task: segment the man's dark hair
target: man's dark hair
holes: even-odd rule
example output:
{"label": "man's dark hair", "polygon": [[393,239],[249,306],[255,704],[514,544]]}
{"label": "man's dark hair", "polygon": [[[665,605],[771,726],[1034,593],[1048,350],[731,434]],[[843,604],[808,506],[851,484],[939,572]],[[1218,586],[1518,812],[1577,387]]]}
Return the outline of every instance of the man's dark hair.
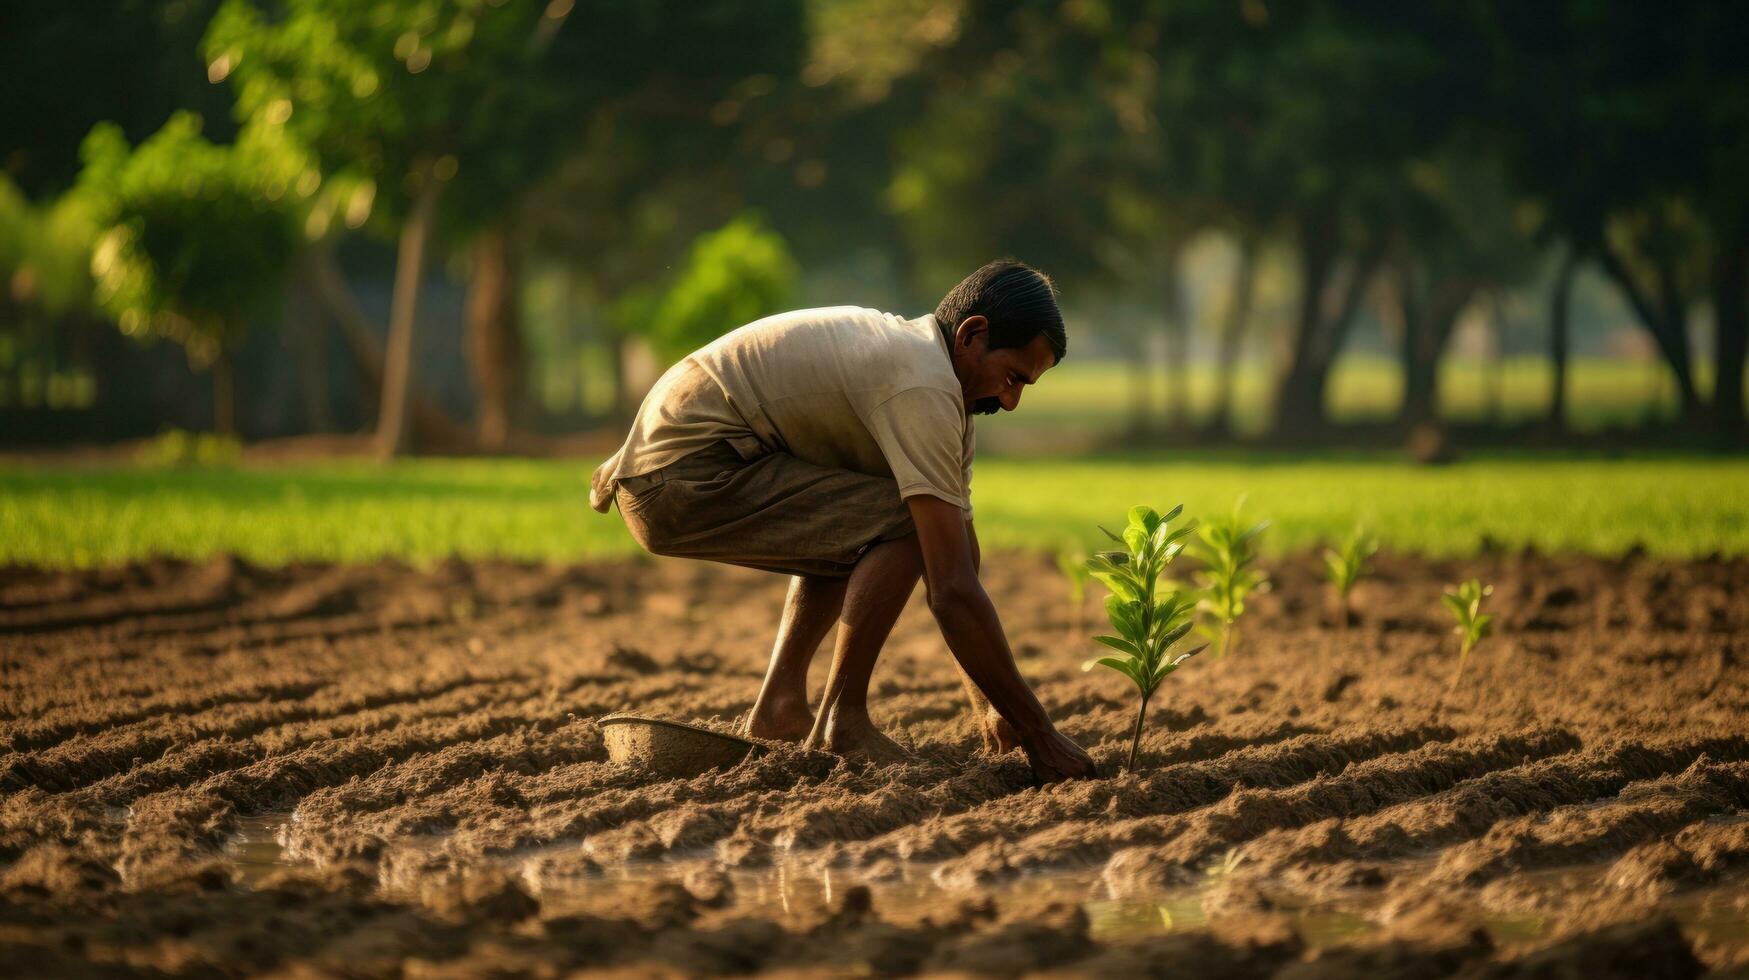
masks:
{"label": "man's dark hair", "polygon": [[940,303],[935,313],[938,326],[945,334],[951,348],[956,328],[969,316],[982,315],[989,321],[989,348],[995,349],[1024,347],[1040,334],[1044,336],[1058,362],[1066,355],[1066,337],[1063,319],[1057,303],[1055,285],[1044,273],[1014,259],[1000,259],[985,264],[954,287]]}

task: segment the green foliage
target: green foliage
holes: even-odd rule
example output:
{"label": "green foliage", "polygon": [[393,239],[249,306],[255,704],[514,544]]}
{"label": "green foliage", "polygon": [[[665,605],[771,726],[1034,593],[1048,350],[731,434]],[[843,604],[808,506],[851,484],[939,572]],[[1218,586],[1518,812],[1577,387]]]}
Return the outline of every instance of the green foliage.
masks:
{"label": "green foliage", "polygon": [[1238,635],[1235,625],[1244,612],[1246,597],[1267,585],[1267,576],[1253,567],[1258,557],[1255,549],[1258,537],[1269,526],[1267,521],[1247,527],[1240,516],[1245,497],[1241,496],[1226,518],[1206,523],[1199,529],[1199,541],[1191,545],[1190,553],[1204,563],[1205,568],[1195,574],[1203,592],[1196,608],[1212,617],[1213,625],[1204,628],[1204,634],[1218,640],[1217,655],[1223,657],[1236,648]]}
{"label": "green foliage", "polygon": [[1171,657],[1171,648],[1191,631],[1196,599],[1188,592],[1162,588],[1162,574],[1184,548],[1183,539],[1195,529],[1189,523],[1174,529],[1172,523],[1184,509],[1178,506],[1162,516],[1148,506],[1135,506],[1128,513],[1128,523],[1121,536],[1100,528],[1125,549],[1102,552],[1085,561],[1090,574],[1111,591],[1104,604],[1115,633],[1096,635],[1094,640],[1117,651],[1121,656],[1105,656],[1084,662],[1083,671],[1102,665],[1128,677],[1140,692],[1140,702],[1126,769],[1133,770],[1148,701],[1162,681],[1203,648],[1199,647]]}
{"label": "green foliage", "polygon": [[619,304],[620,322],[633,333],[647,337],[665,359],[676,360],[729,330],[783,309],[795,291],[798,269],[782,237],[767,227],[756,215],[743,214],[716,230],[697,237],[684,265],[663,291],[634,291]]}
{"label": "green foliage", "polygon": [[1069,616],[1068,620],[1071,642],[1080,643],[1084,627],[1086,586],[1092,575],[1087,564],[1087,553],[1079,548],[1066,548],[1057,550],[1054,556],[1057,567],[1064,577],[1068,588]]}
{"label": "green foliage", "polygon": [[1378,543],[1375,537],[1358,527],[1345,541],[1340,550],[1328,547],[1323,554],[1327,578],[1340,597],[1345,600],[1356,582],[1368,572],[1370,557],[1378,551]]}
{"label": "green foliage", "polygon": [[1065,549],[1057,551],[1054,557],[1057,568],[1063,574],[1068,585],[1068,595],[1073,608],[1079,609],[1085,599],[1085,587],[1091,576],[1091,572],[1087,565],[1088,556],[1079,549]]}
{"label": "green foliage", "polygon": [[575,147],[593,112],[645,95],[655,104],[653,115],[683,115],[692,130],[704,129],[685,107],[706,107],[723,98],[733,83],[757,72],[780,70],[801,56],[804,22],[799,3],[787,0],[751,8],[734,0],[670,0],[582,5],[505,0],[288,0],[282,3],[228,0],[211,21],[203,46],[210,77],[231,83],[241,117],[279,125],[318,155],[326,175],[350,174],[379,188],[377,211],[388,227],[398,227],[410,202],[426,180],[447,182],[442,223],[453,232],[466,232],[499,216]]}
{"label": "green foliage", "polygon": [[1378,550],[1377,539],[1358,526],[1345,541],[1340,549],[1326,548],[1323,554],[1326,576],[1336,594],[1341,614],[1341,625],[1346,629],[1349,613],[1349,595],[1355,583],[1369,571],[1368,561]]}
{"label": "green foliage", "polygon": [[88,308],[91,301],[91,252],[96,233],[89,197],[77,194],[64,194],[49,203],[38,206],[27,200],[4,174],[0,174],[0,281],[7,284],[11,300],[23,310],[51,318]]}
{"label": "green foliage", "polygon": [[236,438],[212,433],[193,433],[174,428],[164,432],[136,452],[134,461],[141,466],[154,468],[198,466],[219,466],[233,464],[241,457],[241,446]]}
{"label": "green foliage", "polygon": [[[481,0],[390,0],[362,5],[339,0],[292,0],[284,5],[259,6],[249,0],[228,0],[213,18],[203,44],[211,78],[232,83],[240,117],[279,128],[317,155],[325,172],[371,181],[384,192],[380,206],[393,222],[422,181],[451,179],[464,167],[470,180],[498,172],[497,155],[526,151],[525,128],[536,109],[564,94],[531,87],[546,46],[535,43],[544,5],[532,3],[497,4]],[[545,146],[559,143],[548,132]]]}
{"label": "green foliage", "polygon": [[1473,648],[1491,632],[1493,617],[1480,611],[1483,598],[1493,593],[1492,585],[1483,586],[1477,579],[1470,579],[1460,585],[1447,588],[1441,599],[1456,621],[1454,632],[1462,638],[1459,662],[1447,691],[1455,689],[1461,677],[1464,665]]}
{"label": "green foliage", "polygon": [[184,346],[195,364],[207,364],[235,342],[251,316],[268,310],[277,298],[300,238],[298,222],[302,198],[314,193],[318,181],[284,145],[261,131],[249,133],[235,146],[215,146],[201,137],[199,117],[180,112],[141,145],[131,149],[118,128],[107,124],[94,128],[81,151],[86,164],[74,193],[87,203],[99,231],[91,261],[97,302],[131,336],[168,338]]}

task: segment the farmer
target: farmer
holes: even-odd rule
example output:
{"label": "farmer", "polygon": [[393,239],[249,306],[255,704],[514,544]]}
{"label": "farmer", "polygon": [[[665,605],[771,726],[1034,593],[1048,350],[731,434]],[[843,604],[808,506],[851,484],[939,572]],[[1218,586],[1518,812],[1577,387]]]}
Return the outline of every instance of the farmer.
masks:
{"label": "farmer", "polygon": [[[590,504],[604,514],[614,501],[633,536],[651,553],[742,565],[792,576],[767,675],[747,723],[748,734],[886,761],[908,757],[868,717],[867,690],[878,654],[921,575],[930,609],[959,665],[988,749],[1024,748],[1036,773],[1046,780],[1092,775],[1094,763],[1080,747],[1057,731],[1015,665],[997,613],[978,578],[980,558],[969,493],[973,447],[973,415],[1017,408],[1024,390],[1064,357],[1066,333],[1050,279],[1019,261],[989,262],[955,287],[933,313],[913,320],[854,306],[777,314],[734,330],[669,368],[644,399],[623,446],[593,473]],[[805,687],[810,660],[835,621],[841,626],[819,714],[810,711]]]}

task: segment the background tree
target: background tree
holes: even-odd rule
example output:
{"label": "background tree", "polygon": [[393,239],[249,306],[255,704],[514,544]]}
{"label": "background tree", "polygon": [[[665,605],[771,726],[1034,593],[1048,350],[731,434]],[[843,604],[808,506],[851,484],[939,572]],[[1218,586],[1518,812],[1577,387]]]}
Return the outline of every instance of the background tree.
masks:
{"label": "background tree", "polygon": [[235,133],[227,116],[228,96],[211,86],[197,51],[202,33],[219,0],[182,0],[171,4],[152,0],[60,0],[54,3],[8,4],[0,15],[0,55],[6,98],[0,101],[0,167],[28,197],[47,201],[71,186],[81,170],[80,145],[97,122],[117,124],[128,141],[138,143],[159,129],[176,111],[192,111],[206,119],[209,137],[228,141]]}
{"label": "background tree", "polygon": [[215,146],[200,136],[200,120],[191,114],[177,114],[155,135],[131,149],[117,126],[101,125],[87,138],[77,193],[88,201],[98,232],[92,258],[96,298],[127,334],[170,339],[184,348],[192,365],[213,371],[215,427],[224,435],[236,433],[235,395],[230,357],[251,316],[268,312],[276,302],[301,235],[293,198],[314,193],[319,180],[271,134],[251,130],[236,147]]}
{"label": "background tree", "polygon": [[696,86],[670,86],[677,77],[719,86],[776,47],[793,50],[794,31],[755,32],[782,19],[749,20],[731,3],[594,4],[579,12],[569,3],[535,4],[456,0],[435,4],[413,0],[360,6],[335,0],[293,0],[275,17],[242,0],[229,0],[212,25],[205,46],[216,73],[236,77],[240,111],[281,121],[312,147],[330,171],[351,171],[376,182],[381,191],[380,222],[399,229],[399,256],[379,424],[379,450],[388,454],[403,448],[419,280],[428,243],[439,228],[452,241],[480,237],[474,244],[475,295],[468,303],[486,433],[493,442],[503,439],[516,382],[511,232],[499,224],[520,195],[546,175],[569,146],[586,112],[634,91],[697,98]]}
{"label": "background tree", "polygon": [[649,339],[665,362],[673,362],[732,329],[784,309],[794,294],[798,270],[782,238],[770,230],[756,215],[744,214],[717,230],[697,237],[683,265],[663,287],[639,289],[620,300],[619,320],[632,331]]}
{"label": "background tree", "polygon": [[1699,423],[1707,413],[1696,375],[1690,332],[1696,301],[1710,291],[1718,324],[1713,417],[1728,431],[1741,427],[1745,287],[1745,196],[1740,175],[1749,158],[1742,142],[1749,70],[1739,55],[1749,33],[1741,18],[1702,4],[1679,4],[1653,11],[1571,1],[1538,5],[1488,4],[1484,20],[1492,56],[1489,117],[1512,163],[1514,179],[1542,205],[1549,230],[1569,243],[1575,262],[1595,262],[1623,293],[1671,372],[1683,420]]}

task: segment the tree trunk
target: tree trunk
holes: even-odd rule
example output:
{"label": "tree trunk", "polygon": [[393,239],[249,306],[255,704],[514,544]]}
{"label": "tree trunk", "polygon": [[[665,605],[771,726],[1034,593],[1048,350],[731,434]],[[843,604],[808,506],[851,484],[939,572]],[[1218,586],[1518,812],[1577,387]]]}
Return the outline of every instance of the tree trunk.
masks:
{"label": "tree trunk", "polygon": [[1230,301],[1222,327],[1217,356],[1216,389],[1210,417],[1212,431],[1229,434],[1236,432],[1236,421],[1232,415],[1237,366],[1250,316],[1254,293],[1258,243],[1248,235],[1240,240],[1238,263],[1232,283]]}
{"label": "tree trunk", "polygon": [[237,434],[234,373],[231,353],[222,347],[210,368],[213,380],[214,402],[214,426],[216,433],[222,436],[234,438]]}
{"label": "tree trunk", "polygon": [[1163,339],[1164,343],[1162,381],[1164,389],[1162,430],[1169,431],[1181,427],[1188,427],[1191,422],[1188,361],[1189,357],[1188,327],[1182,287],[1178,277],[1177,256],[1175,252],[1166,262],[1166,275],[1163,290]]}
{"label": "tree trunk", "polygon": [[1129,436],[1147,436],[1153,430],[1153,376],[1148,362],[1146,341],[1141,338],[1131,338],[1128,365],[1130,396],[1129,418],[1126,431]]}
{"label": "tree trunk", "polygon": [[408,450],[408,411],[411,388],[417,306],[425,256],[440,187],[439,183],[427,172],[402,231],[399,245],[376,440],[378,457],[391,458]]}
{"label": "tree trunk", "polygon": [[1487,419],[1490,425],[1498,427],[1504,420],[1504,379],[1506,332],[1506,324],[1503,307],[1497,292],[1493,296],[1490,320],[1493,341],[1486,382]]}
{"label": "tree trunk", "polygon": [[1732,243],[1720,248],[1713,272],[1713,285],[1716,325],[1715,361],[1716,365],[1713,400],[1713,414],[1721,432],[1730,438],[1743,435],[1745,422],[1744,377],[1746,357],[1749,353],[1749,272],[1749,244]]}
{"label": "tree trunk", "polygon": [[1686,311],[1675,291],[1672,273],[1661,274],[1661,310],[1657,307],[1635,279],[1623,260],[1606,242],[1597,250],[1598,257],[1607,274],[1616,282],[1630,302],[1642,324],[1652,336],[1671,371],[1676,386],[1683,419],[1691,420],[1699,417],[1701,404],[1693,377],[1686,332]]}
{"label": "tree trunk", "polygon": [[630,421],[637,406],[630,404],[631,399],[626,367],[628,337],[617,330],[608,333],[608,349],[612,386],[612,420],[616,425]]}
{"label": "tree trunk", "polygon": [[1547,423],[1550,429],[1558,434],[1568,428],[1567,410],[1567,377],[1570,343],[1570,302],[1578,261],[1577,250],[1569,248],[1561,262],[1551,294],[1549,352],[1552,371],[1552,393]]}
{"label": "tree trunk", "polygon": [[311,286],[303,277],[294,277],[287,290],[288,324],[291,329],[290,341],[295,348],[299,393],[306,429],[311,432],[331,432],[335,426],[326,386],[325,365],[326,333],[324,320]]}
{"label": "tree trunk", "polygon": [[[1428,356],[1434,346],[1428,306],[1410,258],[1396,263],[1399,307],[1403,332],[1400,351],[1403,381],[1403,397],[1399,412],[1399,424],[1404,432],[1410,432],[1420,425],[1433,421],[1437,406],[1437,357]],[[1434,369],[1428,370],[1430,359]]]}
{"label": "tree trunk", "polygon": [[[305,277],[316,298],[335,324],[353,362],[364,405],[380,404],[384,372],[384,353],[371,322],[359,307],[338,267],[330,248],[318,245],[306,253],[300,275]],[[465,429],[452,421],[420,392],[416,384],[410,384],[411,423],[421,444],[459,451],[472,451],[474,440]]]}
{"label": "tree trunk", "polygon": [[516,293],[517,279],[509,237],[502,228],[493,228],[477,236],[472,248],[473,265],[468,284],[466,318],[471,366],[477,394],[476,422],[482,447],[490,451],[501,451],[506,446],[511,425],[512,404],[522,389],[523,350]]}
{"label": "tree trunk", "polygon": [[1405,268],[1401,273],[1401,298],[1404,327],[1403,350],[1404,394],[1399,423],[1407,433],[1419,425],[1437,422],[1440,401],[1439,369],[1459,317],[1475,291],[1476,285],[1468,279],[1445,278],[1429,289],[1417,282],[1411,270]]}
{"label": "tree trunk", "polygon": [[1317,338],[1322,328],[1323,297],[1335,263],[1334,231],[1324,222],[1316,222],[1301,232],[1299,247],[1300,273],[1300,295],[1287,364],[1278,381],[1274,408],[1273,429],[1279,435],[1303,429],[1310,421],[1305,412],[1308,400],[1307,390],[1313,373]]}
{"label": "tree trunk", "polygon": [[1330,375],[1336,359],[1340,353],[1380,259],[1383,242],[1379,241],[1368,247],[1356,258],[1340,304],[1328,321],[1317,350],[1316,370],[1310,381],[1308,394],[1310,415],[1321,426],[1329,423],[1325,410]]}

